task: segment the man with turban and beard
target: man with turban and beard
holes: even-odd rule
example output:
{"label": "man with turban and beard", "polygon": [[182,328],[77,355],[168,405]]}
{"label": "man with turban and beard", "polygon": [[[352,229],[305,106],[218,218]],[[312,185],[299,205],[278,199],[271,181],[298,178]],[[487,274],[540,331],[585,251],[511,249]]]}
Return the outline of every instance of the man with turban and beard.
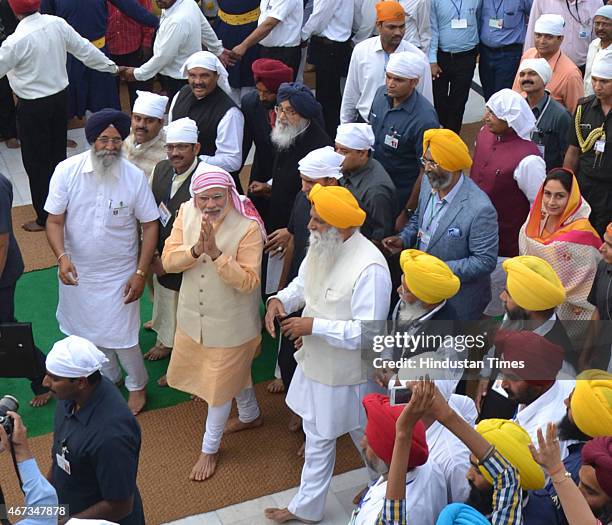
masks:
{"label": "man with turban and beard", "polygon": [[243,151],[244,162],[253,144],[256,146],[249,181],[248,194],[253,196],[253,202],[264,221],[266,220],[269,200],[265,197],[256,195],[259,188],[270,179],[272,171],[274,158],[274,150],[270,135],[276,121],[276,114],[275,110],[277,93],[281,84],[291,82],[293,78],[293,70],[278,60],[262,58],[254,61],[251,67],[255,83],[256,90],[248,93],[242,97],[241,106],[245,121]]}
{"label": "man with turban and beard", "polygon": [[[612,374],[599,370],[588,370],[577,376],[575,389],[565,401],[567,412],[557,427],[558,432],[552,434],[554,440],[569,441],[567,456],[562,462],[558,452],[549,468],[542,462],[542,466],[556,473],[566,470],[577,485],[580,481],[580,471],[582,464],[582,451],[585,443],[594,437],[603,437],[612,435]],[[525,521],[530,525],[566,525],[568,516],[564,515],[564,507],[559,500],[556,484],[550,479],[544,489],[530,492],[528,502],[524,509]],[[566,476],[554,476],[558,481]],[[591,508],[596,513],[601,509]]]}
{"label": "man with turban and beard", "polygon": [[[122,141],[129,135],[130,118],[122,112],[112,109],[105,109],[91,115],[85,126],[85,135],[91,146],[90,150],[61,162],[52,177],[45,210],[49,213],[47,239],[58,261],[59,295],[57,317],[61,331],[68,335],[77,335],[91,340],[109,359],[102,368],[102,374],[119,384],[122,374],[117,360],[126,371],[125,385],[129,392],[128,404],[135,415],[142,410],[146,401],[145,389],[148,377],[138,342],[140,323],[139,299],[143,293],[146,275],[157,243],[159,214],[153,195],[143,172],[121,156]],[[142,229],[142,241],[139,248],[138,222]]]}
{"label": "man with turban and beard", "polygon": [[[182,274],[176,318],[177,328],[167,376],[168,385],[203,399],[209,404],[200,456],[191,471],[190,480],[203,481],[211,477],[216,470],[223,434],[260,426],[263,422],[252,384],[251,365],[261,342],[260,293],[261,258],[265,237],[262,221],[251,202],[238,194],[234,181],[229,172],[201,162],[192,176],[190,191],[193,198],[182,204],[162,254],[162,262],[165,272]],[[238,407],[238,417],[228,421],[234,397]]]}
{"label": "man with turban and beard", "polygon": [[458,293],[449,299],[449,304],[456,312],[456,318],[462,320],[479,320],[491,294],[489,277],[494,268],[498,250],[497,215],[489,197],[469,178],[462,173],[470,168],[472,162],[466,145],[455,132],[444,129],[430,129],[424,132],[422,147],[423,155],[421,159],[426,177],[422,179],[417,209],[399,235],[386,238],[382,244],[392,253],[397,253],[403,249],[412,247],[430,254],[445,262],[462,283]]}
{"label": "man with turban and beard", "polygon": [[[365,414],[360,402],[367,391],[367,373],[361,362],[360,350],[363,321],[385,320],[388,313],[391,281],[386,261],[380,251],[357,230],[365,222],[365,214],[349,191],[343,187],[315,185],[309,193],[311,203],[310,246],[296,278],[268,302],[265,320],[266,328],[272,336],[276,336],[275,322],[279,322],[283,334],[292,339],[301,338],[301,347],[294,356],[298,364],[286,400],[288,406],[302,418],[306,437],[304,466],[299,490],[286,509],[266,509],[266,517],[280,523],[294,519],[306,522],[323,520],[327,492],[331,482],[335,457],[336,438],[349,432],[355,444],[360,443],[365,426]],[[285,317],[300,308],[304,308],[301,317]]]}

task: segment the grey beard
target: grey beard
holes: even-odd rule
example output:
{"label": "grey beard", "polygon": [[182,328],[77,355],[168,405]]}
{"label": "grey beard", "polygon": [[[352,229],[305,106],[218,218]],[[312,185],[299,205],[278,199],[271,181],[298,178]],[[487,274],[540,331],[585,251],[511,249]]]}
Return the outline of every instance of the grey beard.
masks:
{"label": "grey beard", "polygon": [[427,175],[432,189],[437,191],[446,189],[450,185],[452,178],[452,173],[448,172],[443,172],[443,174],[433,173],[428,173]]}
{"label": "grey beard", "polygon": [[285,125],[280,124],[278,120],[271,132],[271,141],[277,149],[281,151],[289,149],[295,142],[297,138],[309,125],[309,121],[305,119],[301,119],[299,123],[295,126],[289,124]]}
{"label": "grey beard", "polygon": [[424,308],[422,302],[418,301],[412,304],[403,301],[400,305],[398,313],[398,317],[399,321],[406,322],[410,322],[418,319],[424,315],[428,310]]}
{"label": "grey beard", "polygon": [[117,176],[118,174],[117,167],[118,169],[118,164],[122,156],[122,151],[120,150],[113,154],[109,154],[106,150],[99,151],[95,151],[94,147],[92,146],[90,153],[94,173],[101,179],[106,179],[107,177],[112,175]]}
{"label": "grey beard", "polygon": [[305,273],[305,287],[309,294],[315,296],[324,292],[324,283],[327,276],[331,270],[338,256],[343,240],[338,230],[332,227],[324,233],[310,232],[309,245],[306,262]]}

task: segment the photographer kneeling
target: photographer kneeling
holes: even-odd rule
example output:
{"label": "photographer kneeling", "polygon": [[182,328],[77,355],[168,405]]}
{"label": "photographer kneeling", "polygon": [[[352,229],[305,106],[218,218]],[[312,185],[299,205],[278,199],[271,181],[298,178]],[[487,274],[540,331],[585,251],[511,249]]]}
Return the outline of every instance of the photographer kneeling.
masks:
{"label": "photographer kneeling", "polygon": [[[0,453],[13,449],[18,470],[22,480],[25,497],[24,506],[28,508],[41,507],[51,508],[58,506],[58,498],[55,490],[41,473],[33,456],[28,446],[26,429],[21,418],[17,413],[9,411],[7,415],[13,419],[13,431],[10,438],[3,425],[0,425]],[[57,525],[57,516],[37,516],[21,520],[18,525]]]}

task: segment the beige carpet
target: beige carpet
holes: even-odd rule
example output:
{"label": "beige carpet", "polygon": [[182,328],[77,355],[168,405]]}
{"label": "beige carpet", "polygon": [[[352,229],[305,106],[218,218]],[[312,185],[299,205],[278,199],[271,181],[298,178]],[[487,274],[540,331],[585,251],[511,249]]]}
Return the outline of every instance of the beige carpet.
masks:
{"label": "beige carpet", "polygon": [[[200,483],[190,482],[187,477],[200,451],[206,404],[192,401],[169,408],[144,413],[138,417],[143,434],[138,481],[144,504],[147,525],[155,525],[187,516],[202,513],[288,489],[299,484],[303,460],[295,455],[302,442],[301,435],[287,431],[289,413],[282,394],[268,394],[263,383],[255,387],[264,419],[263,427],[224,437],[217,472],[210,480]],[[23,504],[14,474],[9,454],[5,453],[0,456],[0,481],[8,504]],[[335,475],[363,466],[360,457],[348,435],[338,441]],[[42,471],[46,472],[50,465],[52,439],[51,434],[31,439],[31,447]]]}

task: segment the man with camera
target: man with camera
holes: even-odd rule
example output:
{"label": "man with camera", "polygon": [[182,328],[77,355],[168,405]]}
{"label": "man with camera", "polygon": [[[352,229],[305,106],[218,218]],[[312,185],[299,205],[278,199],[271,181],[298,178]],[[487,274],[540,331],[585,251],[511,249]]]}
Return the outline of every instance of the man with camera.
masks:
{"label": "man with camera", "polygon": [[[22,421],[21,417],[15,412],[5,409],[5,400],[15,401],[10,396],[6,396],[0,400],[0,454],[6,450],[14,453],[15,460],[25,496],[25,501],[23,505],[27,508],[42,507],[48,508],[57,507],[58,503],[57,495],[54,489],[41,473],[29,448],[27,440],[27,430]],[[38,516],[31,518],[27,518],[19,522],[22,525],[55,525],[57,521],[57,516]],[[5,505],[3,493],[0,489],[0,506]]]}

